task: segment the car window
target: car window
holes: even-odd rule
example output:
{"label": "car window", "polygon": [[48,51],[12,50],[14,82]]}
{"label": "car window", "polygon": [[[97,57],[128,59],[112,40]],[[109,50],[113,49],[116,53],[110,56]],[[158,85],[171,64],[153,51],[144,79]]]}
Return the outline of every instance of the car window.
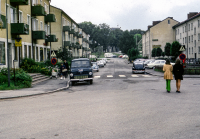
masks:
{"label": "car window", "polygon": [[161,63],[165,63],[165,61],[161,61]]}
{"label": "car window", "polygon": [[156,61],[155,64],[159,64],[160,62],[161,61]]}
{"label": "car window", "polygon": [[90,63],[87,59],[87,61],[79,60],[81,61],[72,61],[71,68],[84,67],[90,67]]}

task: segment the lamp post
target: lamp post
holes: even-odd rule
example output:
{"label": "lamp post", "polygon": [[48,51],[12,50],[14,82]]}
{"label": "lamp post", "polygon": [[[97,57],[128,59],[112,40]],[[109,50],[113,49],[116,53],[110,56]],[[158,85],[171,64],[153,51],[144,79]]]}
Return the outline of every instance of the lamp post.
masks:
{"label": "lamp post", "polygon": [[10,71],[9,58],[9,52],[8,39],[8,20],[7,9],[8,11],[7,6],[7,0],[6,1],[6,28],[7,40],[6,45],[7,43],[7,60],[8,74],[8,87],[10,87]]}

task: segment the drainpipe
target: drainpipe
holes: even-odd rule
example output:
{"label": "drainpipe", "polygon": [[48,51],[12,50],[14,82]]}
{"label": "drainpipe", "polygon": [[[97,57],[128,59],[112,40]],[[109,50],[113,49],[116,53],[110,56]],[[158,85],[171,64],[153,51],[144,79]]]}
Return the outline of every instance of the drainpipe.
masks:
{"label": "drainpipe", "polygon": [[[51,59],[51,41],[50,43],[50,61]],[[51,33],[51,22],[49,23],[50,25],[50,35]],[[49,5],[49,15],[50,13],[50,3]],[[46,48],[46,52],[47,54],[47,50]]]}
{"label": "drainpipe", "polygon": [[7,62],[8,66],[7,64],[8,70],[8,87],[10,87],[10,72],[9,59],[9,52],[8,39],[8,19],[7,10],[8,12],[7,5],[7,0],[6,1],[6,30],[7,40],[6,45],[7,43]]}
{"label": "drainpipe", "polygon": [[31,52],[32,58],[32,59],[36,60],[34,58],[34,53],[33,49],[34,51],[33,46],[34,48],[33,43],[33,32],[32,19],[32,0],[30,0],[30,8],[31,12],[30,16],[31,20],[30,27],[31,25],[31,37],[32,49],[31,50],[32,54]]}
{"label": "drainpipe", "polygon": [[64,46],[63,43],[63,23],[62,14],[62,10],[61,12],[61,31],[62,35],[61,33],[62,39],[62,50]]}
{"label": "drainpipe", "polygon": [[188,50],[189,52],[188,43],[188,24],[186,22],[186,26],[187,36],[186,34],[187,38],[187,56],[186,56],[188,60],[187,59],[187,64],[189,61],[189,57]]}

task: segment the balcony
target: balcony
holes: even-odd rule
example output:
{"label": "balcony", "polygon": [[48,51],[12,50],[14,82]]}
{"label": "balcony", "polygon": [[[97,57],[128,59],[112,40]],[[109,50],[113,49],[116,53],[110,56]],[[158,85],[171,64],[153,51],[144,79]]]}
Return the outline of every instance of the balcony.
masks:
{"label": "balcony", "polygon": [[46,32],[44,31],[32,31],[32,35],[33,39],[46,39],[46,38],[45,35],[46,37]]}
{"label": "balcony", "polygon": [[25,35],[29,35],[29,25],[24,23],[11,23],[11,34],[14,34],[19,35],[20,34]]}
{"label": "balcony", "polygon": [[71,47],[75,47],[75,43],[71,43]]}
{"label": "balcony", "polygon": [[75,36],[78,37],[79,36],[79,32],[75,32]]}
{"label": "balcony", "polygon": [[75,34],[74,29],[71,29],[70,34],[74,34],[73,35]]}
{"label": "balcony", "polygon": [[46,36],[45,42],[57,42],[57,40],[56,35],[50,35]]}
{"label": "balcony", "polygon": [[71,46],[70,41],[64,41],[64,46]]}
{"label": "balcony", "polygon": [[0,23],[0,29],[5,29],[6,27],[6,16],[2,15],[1,14]]}
{"label": "balcony", "polygon": [[63,26],[63,32],[67,32],[66,31],[70,32],[70,27],[68,26]]}
{"label": "balcony", "polygon": [[32,6],[32,16],[45,16],[45,11],[44,7],[40,5],[35,5],[37,6]]}
{"label": "balcony", "polygon": [[79,33],[78,38],[83,38],[82,34],[80,34]]}
{"label": "balcony", "polygon": [[87,42],[87,38],[83,38],[83,41]]}
{"label": "balcony", "polygon": [[10,0],[10,3],[17,5],[28,5],[28,0]]}
{"label": "balcony", "polygon": [[54,14],[47,14],[45,17],[45,22],[56,22],[56,19]]}

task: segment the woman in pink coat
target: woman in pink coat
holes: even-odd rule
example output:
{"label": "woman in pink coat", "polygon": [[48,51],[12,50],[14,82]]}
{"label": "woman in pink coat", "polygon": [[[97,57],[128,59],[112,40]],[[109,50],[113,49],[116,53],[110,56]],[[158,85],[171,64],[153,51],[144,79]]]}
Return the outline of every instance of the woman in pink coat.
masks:
{"label": "woman in pink coat", "polygon": [[173,67],[170,63],[170,61],[171,60],[167,59],[165,65],[163,67],[164,75],[164,79],[166,79],[166,89],[168,93],[170,93],[171,87],[170,85],[171,81],[172,79],[173,81],[173,77],[172,70],[173,72]]}

